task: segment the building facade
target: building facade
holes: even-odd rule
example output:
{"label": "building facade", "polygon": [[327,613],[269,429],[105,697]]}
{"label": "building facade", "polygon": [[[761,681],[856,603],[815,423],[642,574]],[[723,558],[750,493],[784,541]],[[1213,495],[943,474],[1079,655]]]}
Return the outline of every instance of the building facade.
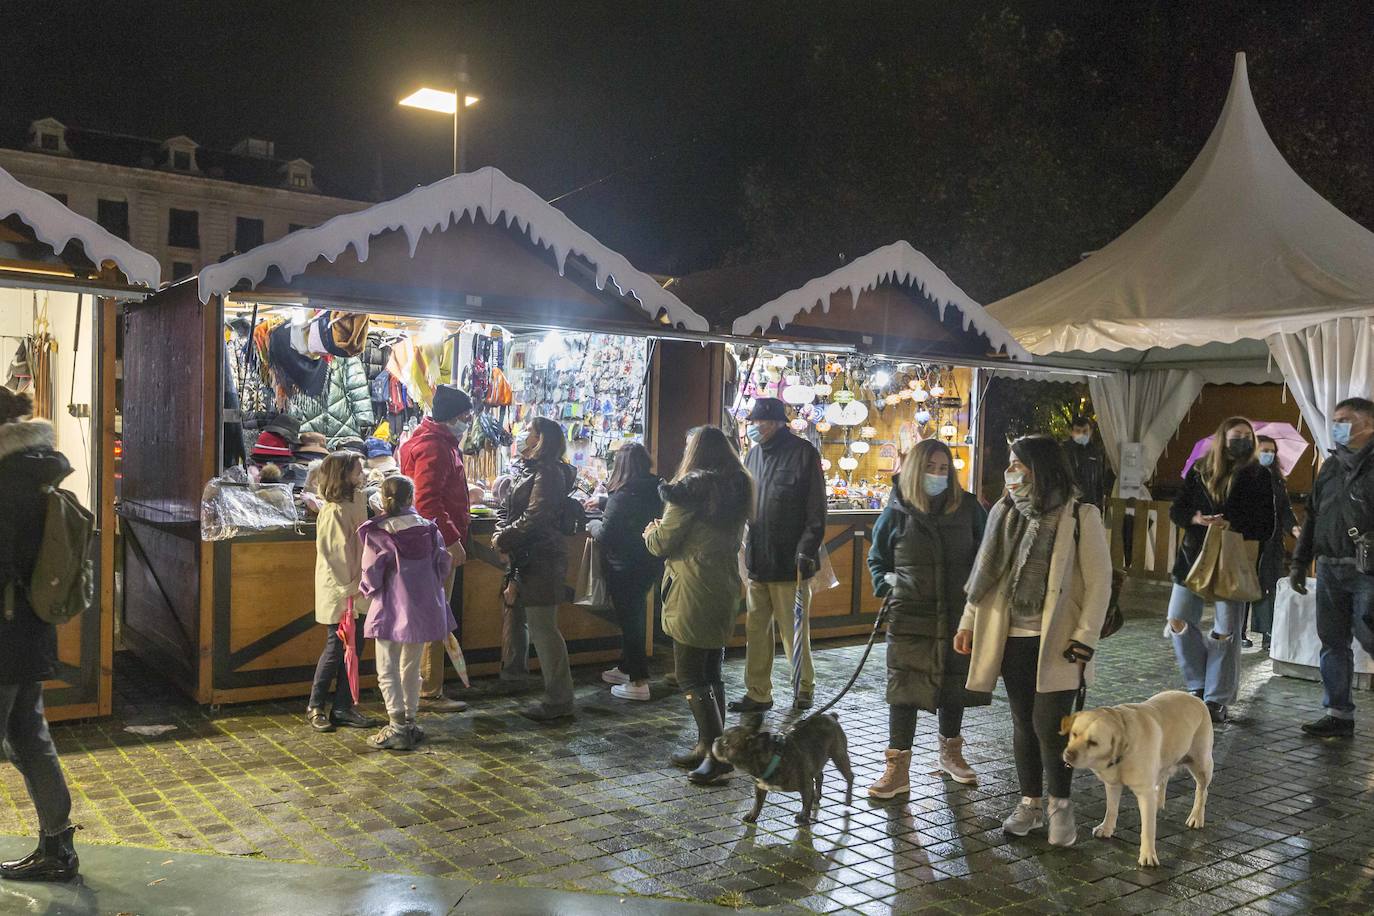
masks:
{"label": "building facade", "polygon": [[317,225],[334,216],[364,208],[370,204],[319,193],[310,163],[304,159],[278,160],[272,141],[246,138],[228,151],[207,149],[185,135],[159,140],[71,128],[50,117],[31,123],[23,149],[0,149],[0,166],[28,186],[48,192],[78,213],[159,260],[164,279],[175,280],[192,275],[229,252],[245,251],[300,228]]}

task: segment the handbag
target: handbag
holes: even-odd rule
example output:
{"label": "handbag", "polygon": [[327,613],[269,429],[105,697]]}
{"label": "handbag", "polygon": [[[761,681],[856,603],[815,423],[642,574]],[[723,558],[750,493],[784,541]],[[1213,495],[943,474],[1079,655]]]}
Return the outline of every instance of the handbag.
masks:
{"label": "handbag", "polygon": [[581,561],[573,603],[594,610],[605,610],[611,607],[609,592],[603,570],[601,556],[600,546],[596,540],[589,537],[586,541]]}
{"label": "handbag", "polygon": [[1352,527],[1347,532],[1355,544],[1355,566],[1359,573],[1367,575],[1374,575],[1374,535],[1367,533],[1361,533],[1358,528]]}
{"label": "handbag", "polygon": [[1189,590],[1209,601],[1221,600],[1243,602],[1259,600],[1263,595],[1257,572],[1259,541],[1245,541],[1241,534],[1224,525],[1213,525],[1208,527],[1201,550],[1183,583]]}

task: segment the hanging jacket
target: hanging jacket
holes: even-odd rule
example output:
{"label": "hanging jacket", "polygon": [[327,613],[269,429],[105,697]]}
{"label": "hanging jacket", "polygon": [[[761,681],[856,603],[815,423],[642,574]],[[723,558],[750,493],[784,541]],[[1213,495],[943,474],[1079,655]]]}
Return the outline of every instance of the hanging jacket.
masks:
{"label": "hanging jacket", "polygon": [[783,428],[770,440],[751,449],[744,462],[755,484],[755,510],[747,530],[745,562],[750,579],[762,582],[793,581],[797,574],[799,556],[817,562],[824,535],[827,508],[824,477],[817,448]]}
{"label": "hanging jacket", "polygon": [[564,528],[567,498],[575,487],[577,471],[573,466],[557,459],[529,463],[500,510],[499,520],[492,542],[493,548],[510,557],[521,603],[526,607],[557,605],[567,601],[567,546]]}
{"label": "hanging jacket", "polygon": [[[40,488],[59,485],[72,471],[70,463],[55,447],[53,427],[47,420],[30,420],[0,424],[0,684],[11,685],[43,680],[55,675],[57,654],[56,628],[36,616],[27,596],[42,537],[48,502]],[[11,614],[4,611],[3,595],[11,587],[14,603]]]}
{"label": "hanging jacket", "polygon": [[426,416],[398,451],[398,458],[401,472],[413,481],[415,488],[415,507],[420,516],[435,522],[447,546],[460,541],[466,549],[469,540],[470,500],[466,474],[458,439],[450,428]]}
{"label": "hanging jacket", "polygon": [[1227,499],[1219,507],[1213,500],[1204,482],[1199,462],[1190,469],[1185,481],[1184,488],[1175,499],[1170,510],[1170,518],[1175,525],[1186,530],[1180,540],[1172,573],[1174,581],[1181,584],[1199,556],[1208,526],[1193,524],[1192,519],[1197,512],[1207,515],[1222,514],[1229,523],[1230,529],[1241,533],[1246,540],[1266,542],[1273,533],[1275,521],[1273,486],[1268,470],[1257,463],[1249,464],[1235,472]]}
{"label": "hanging jacket", "polygon": [[357,534],[362,550],[360,591],[373,602],[364,627],[365,637],[403,643],[424,643],[442,641],[453,629],[452,616],[444,594],[444,586],[453,564],[440,530],[431,522],[421,519],[418,524],[393,530],[395,519],[380,517],[363,524]]}
{"label": "hanging jacket", "polygon": [[298,397],[292,401],[291,413],[301,419],[300,432],[320,432],[331,441],[348,438],[366,438],[375,423],[368,384],[361,361],[356,357],[333,358],[329,369],[324,392],[319,399]]}

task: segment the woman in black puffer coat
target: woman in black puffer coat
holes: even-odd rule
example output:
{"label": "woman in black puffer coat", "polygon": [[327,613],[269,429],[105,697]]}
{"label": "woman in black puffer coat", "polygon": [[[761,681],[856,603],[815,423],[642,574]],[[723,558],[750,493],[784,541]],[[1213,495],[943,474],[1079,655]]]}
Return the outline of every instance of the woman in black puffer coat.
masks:
{"label": "woman in black puffer coat", "polygon": [[57,485],[73,471],[67,459],[54,449],[53,427],[46,420],[24,420],[32,411],[30,398],[0,387],[0,715],[6,752],[23,776],[37,813],[41,833],[37,850],[21,860],[0,863],[0,880],[67,881],[77,874],[79,862],[72,841],[75,828],[70,824],[71,799],[43,711],[43,680],[56,674],[57,628],[36,616],[27,596],[43,534],[47,505],[46,489]]}
{"label": "woman in black puffer coat", "polygon": [[648,525],[663,514],[663,504],[657,488],[663,481],[651,471],[652,460],[647,450],[641,443],[632,442],[624,445],[617,451],[611,476],[607,484],[609,494],[602,521],[589,529],[601,548],[611,601],[622,628],[622,659],[619,665],[602,674],[603,680],[613,685],[612,694],[623,699],[650,700],[646,646],[647,592],[662,577],[663,561],[649,553],[642,537]]}

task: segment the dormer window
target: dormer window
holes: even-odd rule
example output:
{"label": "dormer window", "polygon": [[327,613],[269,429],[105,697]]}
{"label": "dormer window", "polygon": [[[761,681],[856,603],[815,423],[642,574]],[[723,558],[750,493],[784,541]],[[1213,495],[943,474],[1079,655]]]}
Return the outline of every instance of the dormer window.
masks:
{"label": "dormer window", "polygon": [[165,141],[162,146],[166,158],[163,162],[163,168],[179,172],[194,174],[200,174],[200,169],[197,159],[198,144],[187,136],[176,136]]}
{"label": "dormer window", "polygon": [[313,166],[305,159],[296,159],[288,162],[282,167],[282,173],[284,177],[283,186],[290,190],[302,192],[311,192],[315,191],[312,174]]}
{"label": "dormer window", "polygon": [[71,151],[66,142],[66,126],[53,118],[43,118],[30,123],[29,130],[29,147],[46,153],[62,155],[71,155]]}
{"label": "dormer window", "polygon": [[304,173],[297,172],[293,172],[291,176],[291,183],[294,188],[303,189],[307,188],[309,183],[308,178]]}
{"label": "dormer window", "polygon": [[173,151],[173,167],[179,171],[190,171],[192,159],[190,151]]}
{"label": "dormer window", "polygon": [[39,144],[41,149],[48,151],[55,152],[59,151],[61,144],[61,138],[59,134],[45,131],[40,133],[40,139]]}

